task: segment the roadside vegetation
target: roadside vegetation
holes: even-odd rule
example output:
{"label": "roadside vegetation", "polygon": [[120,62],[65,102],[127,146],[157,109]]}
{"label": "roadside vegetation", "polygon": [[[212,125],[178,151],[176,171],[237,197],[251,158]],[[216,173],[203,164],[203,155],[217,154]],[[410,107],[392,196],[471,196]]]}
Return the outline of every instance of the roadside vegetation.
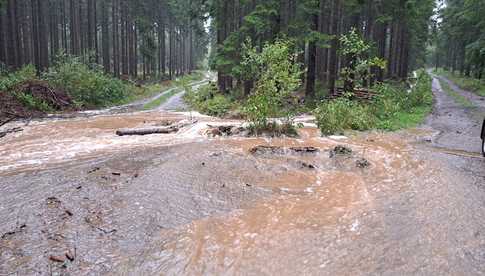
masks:
{"label": "roadside vegetation", "polygon": [[60,56],[55,63],[46,73],[42,74],[41,79],[45,80],[52,86],[65,91],[72,97],[77,106],[84,108],[93,108],[110,106],[122,103],[136,88],[134,84],[106,75],[98,66],[85,64],[79,58]]}
{"label": "roadside vegetation", "polygon": [[389,131],[393,131],[405,128],[413,127],[423,122],[425,118],[432,110],[433,97],[431,87],[431,78],[424,70],[420,70],[415,84],[409,92],[405,86],[393,84],[381,84],[376,87],[378,96],[374,101],[366,102],[362,102],[351,100],[352,95],[350,94],[346,97],[321,103],[314,112],[319,126],[323,134],[329,135],[334,134],[341,134],[347,130],[364,130],[377,129]]}
{"label": "roadside vegetation", "polygon": [[59,56],[56,60],[55,64],[49,68],[49,70],[37,76],[35,67],[32,65],[23,66],[20,70],[0,75],[0,93],[13,95],[19,101],[24,104],[26,108],[43,112],[52,112],[57,110],[51,104],[30,93],[25,93],[19,90],[23,83],[36,82],[45,86],[49,89],[65,92],[72,100],[72,109],[93,109],[107,107],[129,103],[138,100],[147,98],[170,88],[174,88],[173,92],[158,98],[156,102],[149,103],[145,108],[156,107],[165,101],[177,91],[177,86],[181,86],[184,81],[188,83],[203,79],[203,73],[196,71],[191,74],[182,77],[173,81],[161,81],[153,82],[142,85],[136,83],[130,80],[122,80],[111,76],[104,73],[98,65],[94,64],[85,64],[79,57]]}
{"label": "roadside vegetation", "polygon": [[411,87],[403,82],[381,82],[372,87],[373,98],[365,100],[359,99],[354,94],[355,89],[363,89],[364,85],[370,81],[373,69],[386,67],[386,61],[372,56],[370,52],[371,47],[353,30],[348,34],[341,37],[344,57],[352,61],[343,70],[341,82],[344,87],[345,94],[335,99],[326,98],[303,104],[299,95],[303,72],[297,60],[298,55],[291,40],[277,40],[273,43],[266,43],[259,52],[248,39],[243,46],[243,58],[240,67],[246,79],[250,79],[255,83],[249,95],[241,97],[240,89],[223,94],[214,83],[203,87],[198,91],[192,91],[186,95],[187,102],[200,112],[213,116],[239,115],[250,123],[250,128],[254,134],[273,132],[292,134],[296,133],[293,120],[296,115],[307,113],[314,114],[318,125],[324,135],[341,134],[348,130],[358,130],[362,131],[374,129],[391,131],[415,126],[423,122],[426,116],[431,112],[433,100],[431,85],[431,77],[423,70],[417,71]]}

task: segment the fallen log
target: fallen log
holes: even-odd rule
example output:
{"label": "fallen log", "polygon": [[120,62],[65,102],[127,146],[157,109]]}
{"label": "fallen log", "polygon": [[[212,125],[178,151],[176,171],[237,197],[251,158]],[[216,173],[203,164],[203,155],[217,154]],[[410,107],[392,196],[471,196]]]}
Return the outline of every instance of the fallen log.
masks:
{"label": "fallen log", "polygon": [[148,128],[128,129],[121,129],[116,132],[116,135],[120,136],[137,135],[141,136],[153,134],[168,134],[176,132],[180,129],[176,127],[151,127],[153,128]]}
{"label": "fallen log", "polygon": [[116,130],[116,135],[121,136],[136,135],[141,136],[155,134],[168,134],[177,132],[181,129],[187,126],[197,123],[196,119],[192,121],[188,120],[183,120],[175,124],[169,125],[171,126],[155,127],[140,128],[130,129],[121,129],[117,131]]}

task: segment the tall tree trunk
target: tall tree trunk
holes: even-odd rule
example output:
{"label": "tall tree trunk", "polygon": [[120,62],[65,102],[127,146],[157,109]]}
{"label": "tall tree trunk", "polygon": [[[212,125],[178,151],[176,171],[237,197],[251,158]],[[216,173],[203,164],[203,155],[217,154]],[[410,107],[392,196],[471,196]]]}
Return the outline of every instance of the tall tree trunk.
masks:
{"label": "tall tree trunk", "polygon": [[7,63],[10,67],[15,68],[19,68],[21,65],[20,55],[19,51],[20,45],[18,30],[17,13],[17,1],[13,0],[8,0],[7,5],[7,16],[8,20],[7,29]]}
{"label": "tall tree trunk", "polygon": [[119,0],[113,0],[112,9],[112,30],[113,40],[112,44],[113,50],[113,73],[116,78],[120,75],[120,68],[119,63],[120,59],[119,50],[119,32],[118,34],[119,28],[119,20],[118,16],[119,4]]}
{"label": "tall tree trunk", "polygon": [[[335,37],[332,41],[329,55],[329,82],[328,80],[329,93],[331,94],[335,93],[335,89],[338,70],[338,62],[337,51],[339,44],[338,38]],[[334,36],[338,36],[339,23],[340,19],[338,15],[339,15],[339,11],[341,7],[341,0],[333,0],[333,6],[331,10],[331,32]]]}
{"label": "tall tree trunk", "polygon": [[[315,92],[316,70],[316,55],[317,51],[316,42],[312,40],[309,44],[308,51],[308,66],[306,82],[306,99],[310,101],[314,100],[315,98]],[[318,18],[315,14],[313,17],[312,15],[312,27],[311,25],[312,30],[316,31],[317,30],[318,22]]]}
{"label": "tall tree trunk", "polygon": [[41,66],[40,55],[41,57],[39,43],[40,40],[39,35],[40,37],[39,30],[39,0],[31,0],[32,14],[32,27],[33,25],[32,34],[32,38],[34,53],[34,64],[37,69],[38,74],[40,74]]}
{"label": "tall tree trunk", "polygon": [[7,26],[5,12],[4,14],[4,9],[0,9],[0,68],[4,65],[8,64],[7,63],[6,56],[7,56],[6,51],[6,43],[7,45],[6,36],[7,38],[6,33],[5,26]]}
{"label": "tall tree trunk", "polygon": [[48,40],[49,35],[48,20],[48,15],[47,2],[43,0],[38,0],[39,10],[39,42],[40,64],[40,69],[43,70],[47,69],[49,65],[49,49]]}
{"label": "tall tree trunk", "polygon": [[110,63],[111,65],[110,56],[110,43],[109,36],[108,15],[108,11],[107,0],[102,0],[101,4],[101,8],[102,26],[101,25],[102,31],[102,47],[103,65],[105,72],[108,73],[112,70],[111,69]]}

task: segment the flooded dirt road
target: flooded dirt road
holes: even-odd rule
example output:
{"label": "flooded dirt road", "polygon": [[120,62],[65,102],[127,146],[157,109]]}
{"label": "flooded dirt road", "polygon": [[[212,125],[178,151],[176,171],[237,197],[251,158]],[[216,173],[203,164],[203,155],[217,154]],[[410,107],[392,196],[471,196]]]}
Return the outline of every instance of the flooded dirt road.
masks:
{"label": "flooded dirt road", "polygon": [[[33,123],[20,132],[3,137],[0,143],[0,275],[323,275],[482,275],[485,271],[485,162],[477,156],[481,145],[475,145],[473,121],[470,111],[454,104],[435,82],[434,88],[437,99],[437,109],[422,128],[394,133],[374,133],[354,134],[347,137],[320,137],[319,131],[310,123],[300,130],[300,138],[278,138],[214,137],[209,125],[238,125],[243,122],[214,119],[197,114],[156,111],[98,116],[65,120],[48,120]],[[118,137],[113,133],[120,128],[162,125],[182,120],[197,121],[174,134],[133,137]]]}

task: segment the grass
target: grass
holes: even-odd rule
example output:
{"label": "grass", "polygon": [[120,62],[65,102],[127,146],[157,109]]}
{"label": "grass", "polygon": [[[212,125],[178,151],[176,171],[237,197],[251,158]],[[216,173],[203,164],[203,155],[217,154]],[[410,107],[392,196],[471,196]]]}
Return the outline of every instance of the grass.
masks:
{"label": "grass", "polygon": [[465,97],[454,90],[450,87],[450,86],[446,81],[440,80],[440,83],[444,91],[450,96],[458,103],[464,107],[469,108],[473,108],[474,106],[474,104],[469,100]]}
{"label": "grass", "polygon": [[410,112],[401,111],[396,113],[386,121],[389,123],[385,127],[386,130],[391,131],[396,131],[402,129],[406,129],[415,127],[423,123],[426,118],[428,114],[430,114],[432,110],[432,106],[421,106],[413,108]]}
{"label": "grass", "polygon": [[440,68],[440,69],[434,71],[434,72],[447,78],[454,82],[456,85],[462,89],[472,92],[480,96],[485,97],[485,80],[479,80],[475,78],[463,76],[463,75],[444,70]]}

